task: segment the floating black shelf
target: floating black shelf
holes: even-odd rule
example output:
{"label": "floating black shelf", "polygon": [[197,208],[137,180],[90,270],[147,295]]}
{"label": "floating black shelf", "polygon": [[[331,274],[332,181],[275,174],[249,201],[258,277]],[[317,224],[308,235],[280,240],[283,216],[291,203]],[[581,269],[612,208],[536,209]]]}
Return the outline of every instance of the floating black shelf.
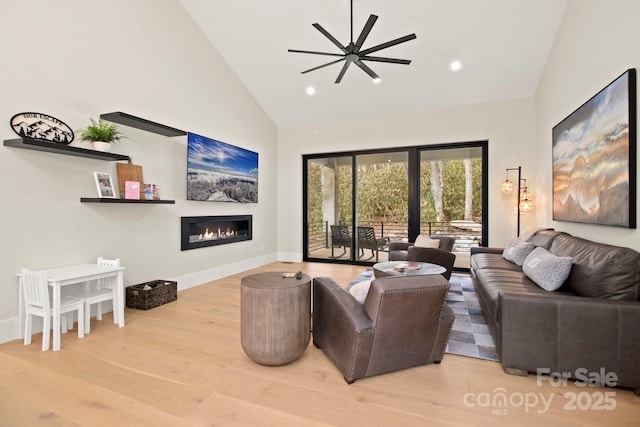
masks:
{"label": "floating black shelf", "polygon": [[185,131],[151,121],[122,112],[114,112],[112,113],[107,113],[99,115],[101,119],[154,133],[170,137],[180,136],[188,134]]}
{"label": "floating black shelf", "polygon": [[4,140],[4,146],[11,147],[20,148],[59,154],[75,156],[107,161],[130,160],[129,156],[113,153],[87,149],[66,145],[27,138],[25,137],[9,140]]}
{"label": "floating black shelf", "polygon": [[91,198],[83,197],[79,200],[83,203],[127,203],[150,204],[175,204],[175,200],[159,200],[137,199],[130,199],[108,198]]}

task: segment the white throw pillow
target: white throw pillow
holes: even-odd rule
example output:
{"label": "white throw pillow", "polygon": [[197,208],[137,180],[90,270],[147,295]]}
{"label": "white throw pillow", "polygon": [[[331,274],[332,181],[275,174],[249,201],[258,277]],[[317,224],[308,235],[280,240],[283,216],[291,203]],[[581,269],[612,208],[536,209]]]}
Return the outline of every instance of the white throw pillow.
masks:
{"label": "white throw pillow", "polygon": [[439,248],[440,246],[440,240],[438,239],[432,239],[427,236],[421,235],[419,235],[416,239],[415,244],[414,242],[413,246],[421,247],[434,248]]}
{"label": "white throw pillow", "polygon": [[554,291],[560,288],[568,277],[570,273],[572,265],[572,261],[571,257],[560,257],[550,253],[545,249],[541,247],[537,247],[534,251],[532,251],[526,259],[522,267],[525,274],[540,287],[548,291]]}
{"label": "white throw pillow", "polygon": [[364,280],[364,281],[357,283],[350,288],[348,292],[362,305],[364,305],[372,280]]}
{"label": "white throw pillow", "polygon": [[503,252],[503,258],[514,263],[521,267],[527,256],[537,247],[531,243],[522,241],[518,238],[513,238],[506,246]]}

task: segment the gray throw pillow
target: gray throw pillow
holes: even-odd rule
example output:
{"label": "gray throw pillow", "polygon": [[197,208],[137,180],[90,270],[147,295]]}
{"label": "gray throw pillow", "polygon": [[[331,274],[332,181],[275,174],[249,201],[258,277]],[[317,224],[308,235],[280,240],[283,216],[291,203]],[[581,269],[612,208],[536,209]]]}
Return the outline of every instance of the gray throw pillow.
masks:
{"label": "gray throw pillow", "polygon": [[522,267],[525,274],[540,287],[548,291],[554,291],[560,288],[566,280],[571,272],[572,262],[571,257],[560,257],[550,253],[545,248],[537,247],[529,255],[524,262]]}
{"label": "gray throw pillow", "polygon": [[503,252],[503,257],[507,260],[512,262],[521,267],[527,256],[537,247],[531,243],[522,241],[518,238],[514,238],[508,243]]}

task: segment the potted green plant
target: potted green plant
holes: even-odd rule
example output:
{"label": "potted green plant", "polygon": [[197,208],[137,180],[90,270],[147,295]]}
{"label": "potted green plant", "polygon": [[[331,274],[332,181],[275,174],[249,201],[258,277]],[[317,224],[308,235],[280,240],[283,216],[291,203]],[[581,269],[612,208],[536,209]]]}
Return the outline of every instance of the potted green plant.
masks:
{"label": "potted green plant", "polygon": [[90,117],[91,124],[84,129],[79,130],[80,140],[85,141],[92,142],[94,150],[103,151],[110,151],[111,147],[111,144],[119,141],[123,138],[126,138],[118,129],[116,125],[100,119],[96,120]]}

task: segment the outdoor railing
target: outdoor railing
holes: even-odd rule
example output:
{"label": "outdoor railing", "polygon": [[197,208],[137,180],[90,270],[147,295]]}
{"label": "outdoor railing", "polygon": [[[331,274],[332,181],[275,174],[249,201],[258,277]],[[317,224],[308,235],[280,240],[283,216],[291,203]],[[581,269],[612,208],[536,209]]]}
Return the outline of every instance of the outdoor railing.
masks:
{"label": "outdoor railing", "polygon": [[[445,235],[454,237],[456,240],[454,244],[453,252],[469,252],[471,247],[480,245],[482,237],[482,229],[481,224],[473,221],[461,221],[439,222],[430,222],[421,224],[421,228],[420,233],[426,235]],[[376,237],[387,237],[391,241],[407,241],[408,237],[407,229],[409,225],[405,222],[365,220],[357,222],[359,226],[369,226],[374,228]],[[328,248],[330,244],[330,229],[328,221],[321,222],[309,223],[308,237],[309,253],[324,248]],[[349,225],[349,231],[352,236],[354,234]]]}

